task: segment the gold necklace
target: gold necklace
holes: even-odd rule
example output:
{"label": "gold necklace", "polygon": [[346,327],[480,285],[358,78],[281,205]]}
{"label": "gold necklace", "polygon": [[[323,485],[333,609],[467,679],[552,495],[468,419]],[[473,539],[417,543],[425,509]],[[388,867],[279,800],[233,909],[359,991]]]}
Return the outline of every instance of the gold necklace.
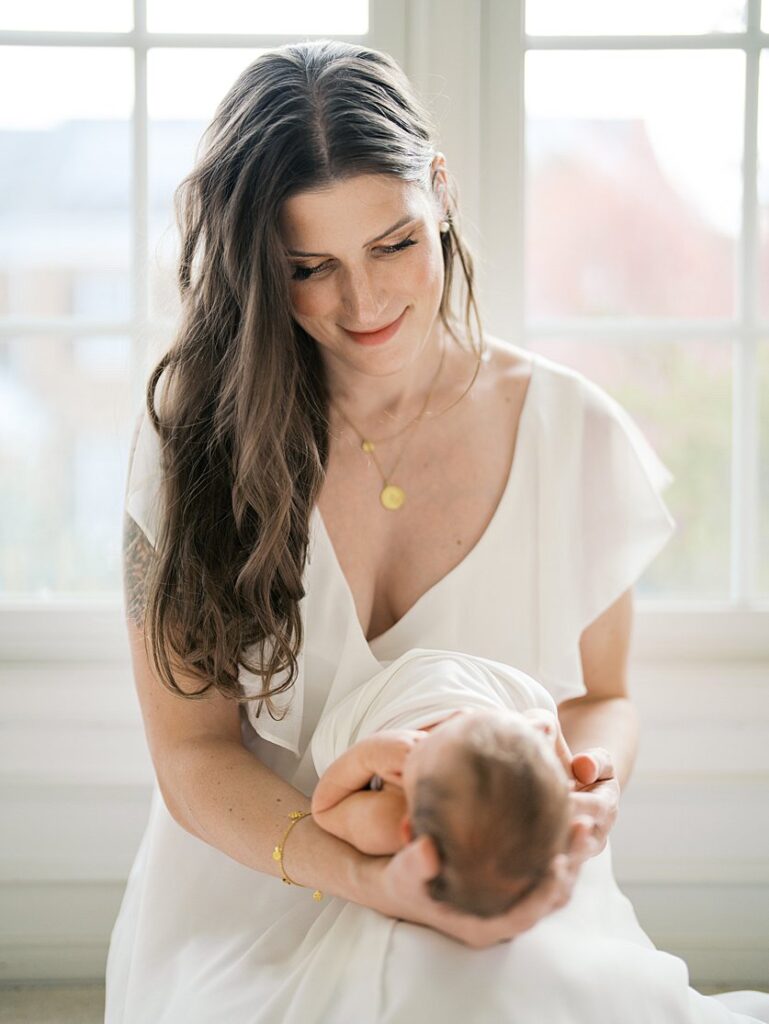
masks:
{"label": "gold necklace", "polygon": [[365,437],[343,412],[339,406],[335,406],[340,415],[358,436],[361,444],[361,450],[371,456],[382,478],[383,486],[379,496],[381,503],[385,509],[396,510],[404,504],[406,496],[404,490],[398,485],[391,482],[392,477],[400,462],[410,438],[407,438],[395,463],[391,468],[388,475],[384,472],[375,453],[376,444],[389,440],[397,436],[409,427],[414,426],[422,419],[435,387],[443,365],[445,354],[445,344],[438,367],[424,402],[417,417],[396,433],[387,438],[376,441]]}

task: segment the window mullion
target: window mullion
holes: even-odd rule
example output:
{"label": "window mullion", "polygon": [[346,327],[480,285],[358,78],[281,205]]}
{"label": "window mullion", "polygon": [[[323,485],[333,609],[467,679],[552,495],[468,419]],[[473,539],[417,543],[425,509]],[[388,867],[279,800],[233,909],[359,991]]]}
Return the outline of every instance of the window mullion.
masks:
{"label": "window mullion", "polygon": [[131,336],[131,392],[134,408],[141,402],[144,347],[147,343],[149,314],[148,287],[148,136],[147,67],[146,0],[133,0],[134,12],[134,82],[135,96],[133,114],[133,185],[132,236],[133,324]]}
{"label": "window mullion", "polygon": [[749,0],[746,49],[742,215],[740,243],[738,251],[738,316],[741,328],[735,340],[734,349],[732,436],[731,596],[733,602],[740,604],[754,600],[756,592],[756,553],[758,540],[758,519],[759,435],[757,381],[758,270],[758,207],[757,190],[760,35],[759,26],[760,0]]}

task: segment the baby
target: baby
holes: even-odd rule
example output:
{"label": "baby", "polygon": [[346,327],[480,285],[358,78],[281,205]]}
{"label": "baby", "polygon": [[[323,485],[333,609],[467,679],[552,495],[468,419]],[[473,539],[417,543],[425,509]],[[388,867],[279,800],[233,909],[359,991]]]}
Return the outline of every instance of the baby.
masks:
{"label": "baby", "polygon": [[[323,770],[310,802],[313,816],[320,826],[370,855],[392,854],[424,832],[432,838],[442,870],[427,883],[431,896],[463,912],[483,917],[500,915],[529,893],[545,876],[554,855],[567,849],[570,817],[569,794],[573,786],[566,768],[570,759],[551,696],[533,678],[500,663],[455,652],[410,651],[393,666],[359,688],[320,722],[314,743],[316,766],[325,737],[359,734],[389,718],[398,728],[381,728],[355,741]],[[447,671],[451,676],[448,698],[453,706],[438,707]],[[418,728],[402,727],[410,714]],[[429,693],[434,706],[430,715]]]}

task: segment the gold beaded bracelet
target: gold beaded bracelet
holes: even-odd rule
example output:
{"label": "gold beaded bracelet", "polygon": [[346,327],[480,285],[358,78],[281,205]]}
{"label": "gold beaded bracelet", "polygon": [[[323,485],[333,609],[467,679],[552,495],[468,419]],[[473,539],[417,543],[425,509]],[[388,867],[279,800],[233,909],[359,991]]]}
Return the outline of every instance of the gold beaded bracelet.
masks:
{"label": "gold beaded bracelet", "polygon": [[[283,862],[283,855],[286,838],[296,823],[304,817],[309,816],[311,812],[292,811],[288,816],[291,822],[284,833],[282,838],[280,844],[275,846],[272,856],[274,860],[280,863],[282,877],[282,881],[288,885],[301,885],[292,880],[287,876]],[[323,898],[323,893],[319,890],[315,890],[312,895],[314,900],[319,901]]]}

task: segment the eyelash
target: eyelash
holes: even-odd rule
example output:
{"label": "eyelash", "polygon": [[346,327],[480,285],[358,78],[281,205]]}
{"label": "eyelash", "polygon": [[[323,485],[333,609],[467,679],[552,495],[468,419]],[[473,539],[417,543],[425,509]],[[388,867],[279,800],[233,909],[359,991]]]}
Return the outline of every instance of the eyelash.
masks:
{"label": "eyelash", "polygon": [[[324,269],[328,264],[321,264],[319,267],[311,268],[296,266],[292,275],[292,280],[303,281],[307,280]],[[395,245],[380,247],[385,254],[392,254],[406,249],[411,246],[420,244],[410,236]]]}

